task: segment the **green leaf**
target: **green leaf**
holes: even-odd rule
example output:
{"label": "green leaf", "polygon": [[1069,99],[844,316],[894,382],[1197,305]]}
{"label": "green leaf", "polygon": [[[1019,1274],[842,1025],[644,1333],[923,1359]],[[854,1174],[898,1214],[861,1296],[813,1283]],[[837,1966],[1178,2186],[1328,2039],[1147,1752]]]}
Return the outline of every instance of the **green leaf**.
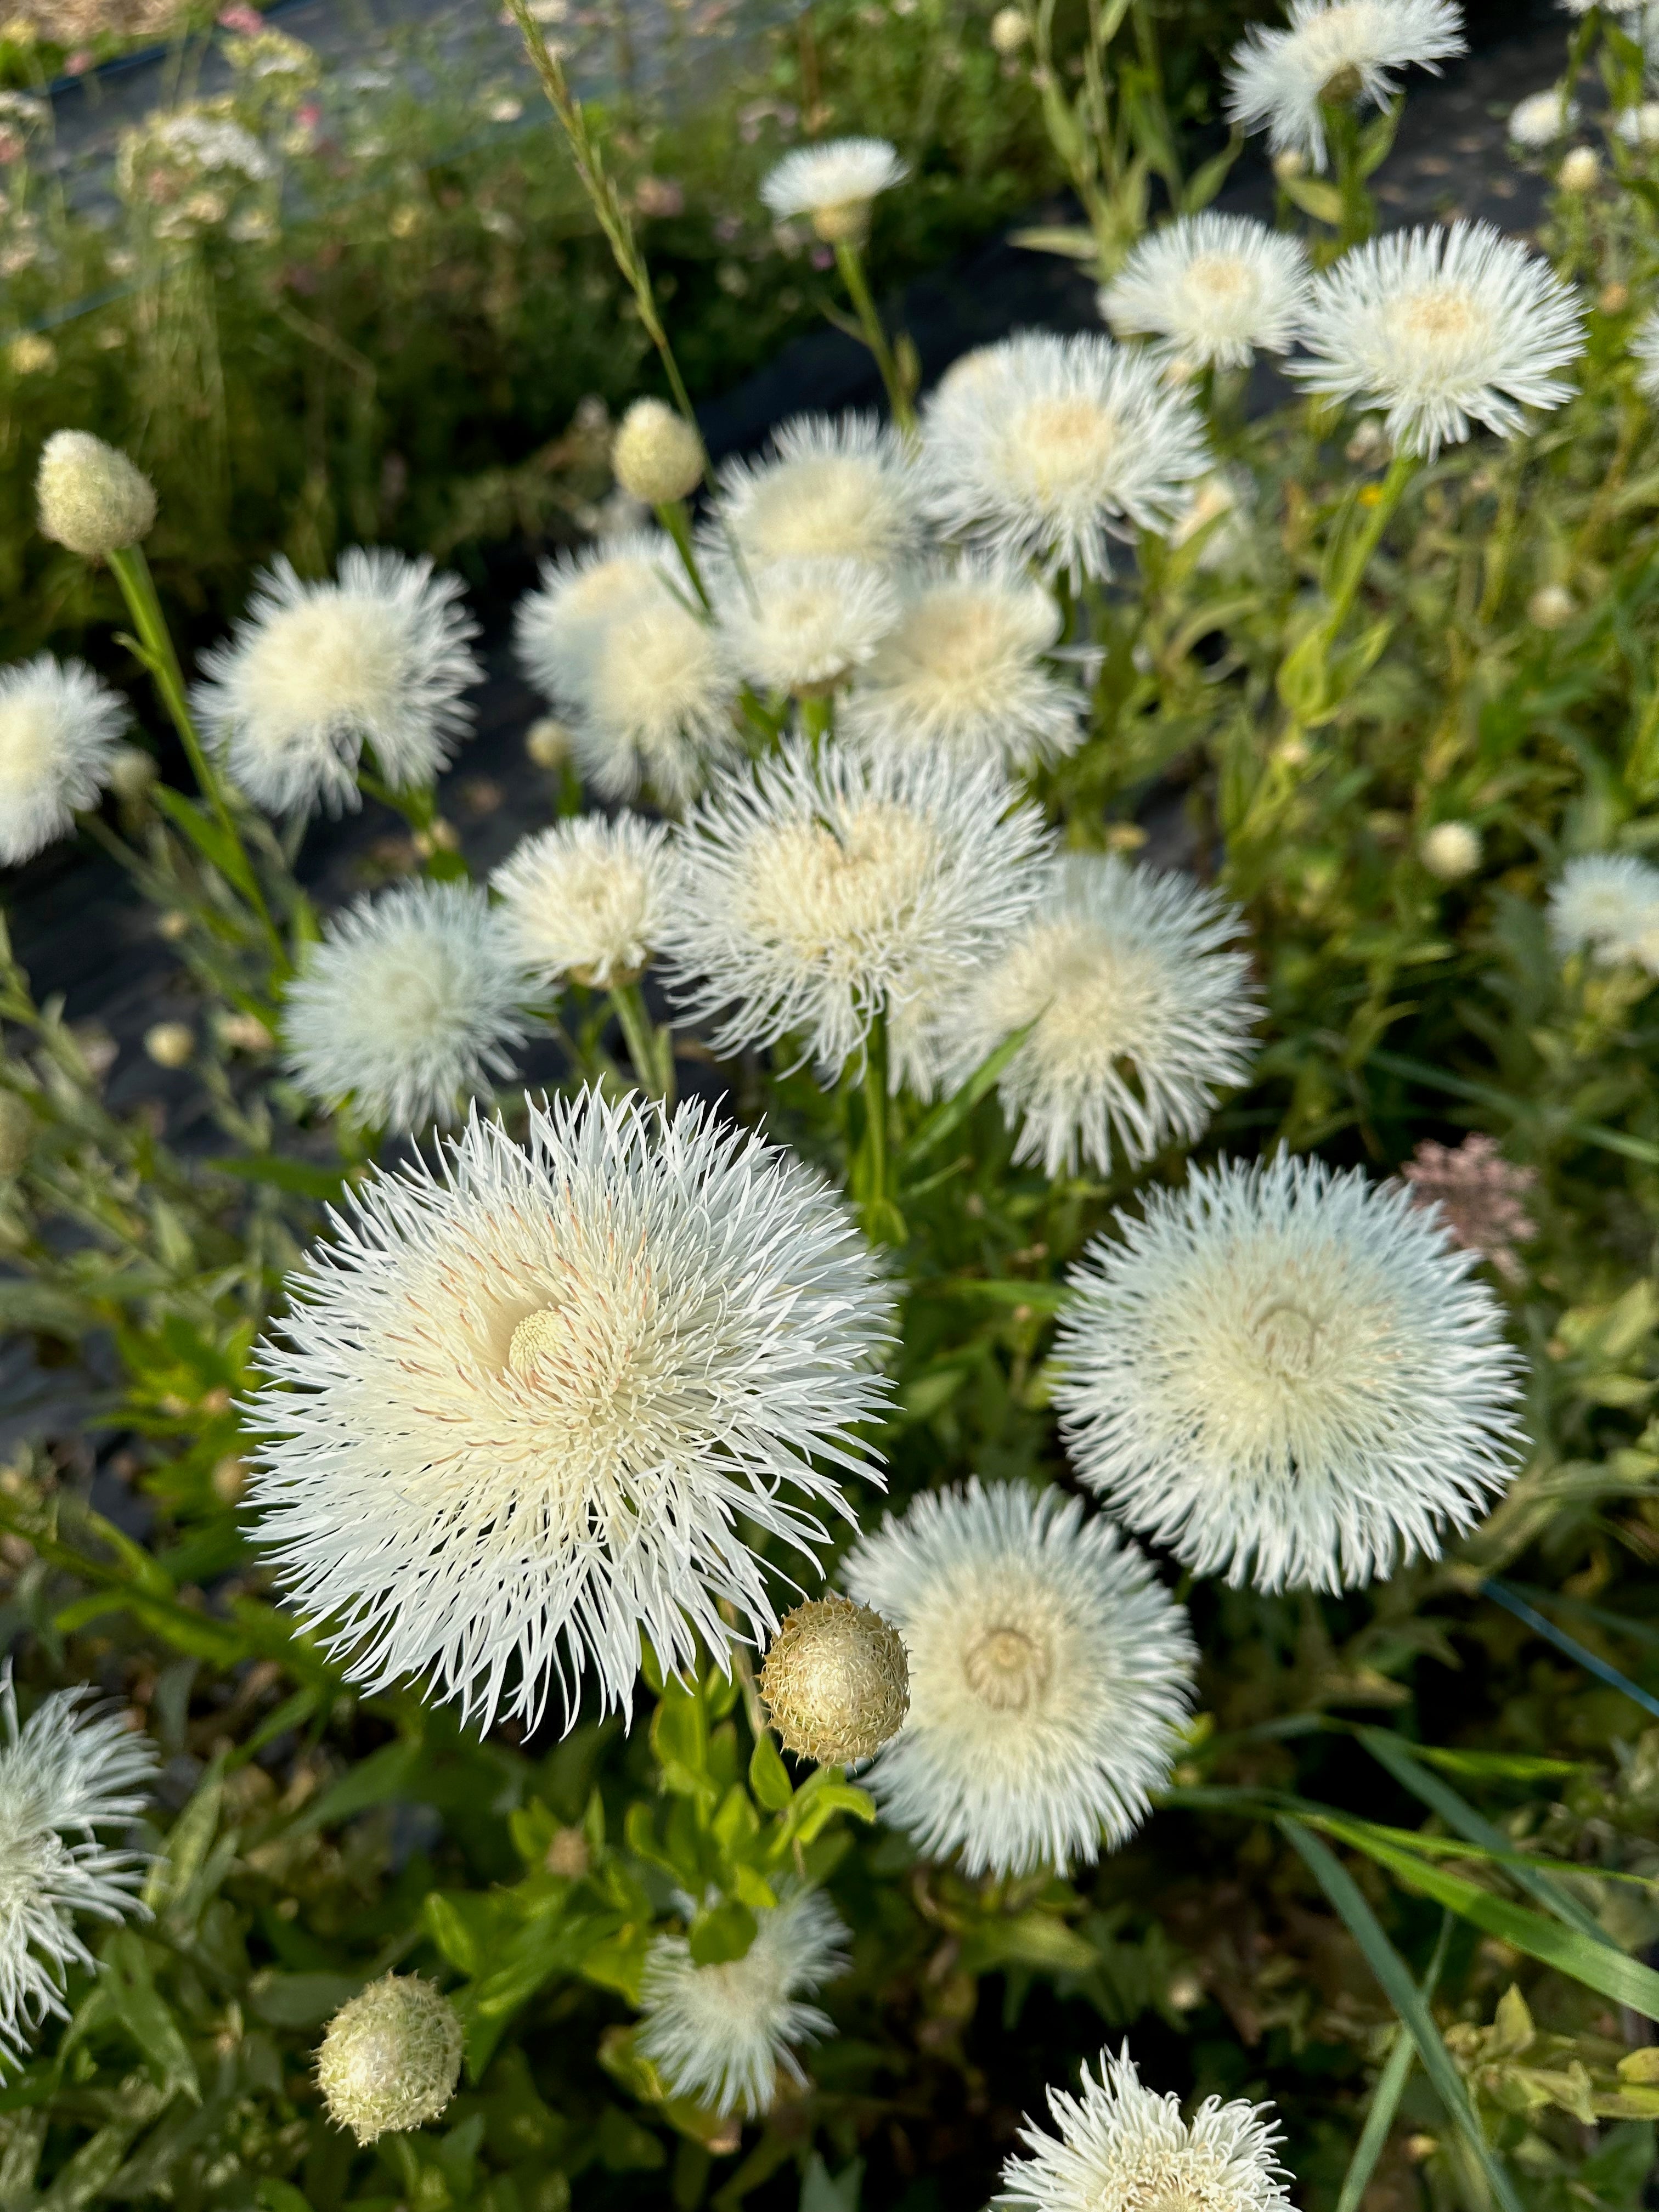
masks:
{"label": "green leaf", "polygon": [[350,1171],[343,1166],[331,1169],[276,1154],[253,1154],[242,1157],[211,1158],[202,1164],[210,1170],[246,1182],[264,1184],[321,1202],[338,1201],[344,1193]]}
{"label": "green leaf", "polygon": [[1067,1285],[1058,1280],[956,1276],[944,1276],[921,1279],[911,1284],[912,1294],[981,1298],[993,1304],[1013,1306],[1027,1305],[1038,1311],[1057,1313],[1064,1308],[1071,1295]]}
{"label": "green leaf", "polygon": [[766,1811],[776,1813],[786,1808],[793,1799],[793,1785],[770,1733],[764,1733],[757,1741],[749,1767],[749,1786],[757,1803]]}
{"label": "green leaf", "polygon": [[745,1956],[753,1941],[757,1925],[754,1912],[737,1900],[728,1899],[695,1917],[688,1935],[691,1960],[699,1966],[723,1964]]}
{"label": "green leaf", "polygon": [[1279,179],[1286,194],[1297,206],[1319,221],[1332,226],[1340,225],[1344,210],[1341,192],[1334,186],[1314,178],[1285,176]]}
{"label": "green leaf", "polygon": [[[1360,2138],[1356,2146],[1340,2193],[1336,2212],[1358,2212],[1393,2124],[1416,2051],[1409,2033],[1401,2033],[1395,2039],[1373,2093]],[[1443,1967],[1455,1918],[1449,1911],[1443,1915],[1440,1936],[1419,1992],[1425,2008],[1430,2002]]]}
{"label": "green leaf", "polygon": [[295,1837],[343,1821],[386,1802],[417,1798],[423,1763],[422,1746],[405,1741],[386,1745],[361,1761],[303,1808],[285,1826],[284,1833]]}
{"label": "green leaf", "polygon": [[1425,2069],[1450,2118],[1463,2135],[1503,2212],[1525,2212],[1510,2174],[1489,2147],[1461,2076],[1406,1964],[1390,1943],[1352,1878],[1317,1837],[1295,1820],[1282,1817],[1278,1825],[1300,1855],[1351,1931],[1413,2042]]}
{"label": "green leaf", "polygon": [[149,787],[152,799],[196,848],[228,882],[246,896],[257,897],[257,888],[240,846],[213,816],[167,785],[156,781]]}
{"label": "green leaf", "polygon": [[248,2003],[254,2014],[270,2027],[306,2030],[324,2023],[364,1987],[364,1977],[324,1971],[287,1973],[267,1970],[255,1976],[248,1986]]}
{"label": "green leaf", "polygon": [[902,1171],[915,1165],[945,1138],[959,1129],[1000,1080],[1000,1076],[1029,1037],[1036,1023],[1031,1021],[1009,1034],[980,1066],[960,1089],[927,1113],[897,1152],[897,1164]]}

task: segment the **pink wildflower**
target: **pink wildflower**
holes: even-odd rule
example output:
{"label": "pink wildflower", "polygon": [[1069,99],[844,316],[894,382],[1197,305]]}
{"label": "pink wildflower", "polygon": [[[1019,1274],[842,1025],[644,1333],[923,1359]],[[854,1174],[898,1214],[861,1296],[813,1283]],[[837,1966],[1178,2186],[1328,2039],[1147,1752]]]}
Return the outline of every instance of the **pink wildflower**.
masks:
{"label": "pink wildflower", "polygon": [[1480,1254],[1507,1281],[1518,1281],[1524,1272],[1514,1248],[1536,1236],[1536,1225],[1522,1201],[1537,1182],[1537,1170],[1504,1160],[1493,1137],[1477,1133],[1453,1149],[1425,1139],[1401,1171],[1411,1188],[1414,1206],[1438,1208],[1443,1224],[1456,1244]]}

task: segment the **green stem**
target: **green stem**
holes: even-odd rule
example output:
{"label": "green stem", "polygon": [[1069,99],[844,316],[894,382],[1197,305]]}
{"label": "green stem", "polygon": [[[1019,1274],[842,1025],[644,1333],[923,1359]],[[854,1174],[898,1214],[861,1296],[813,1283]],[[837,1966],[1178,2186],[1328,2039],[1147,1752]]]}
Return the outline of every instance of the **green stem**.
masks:
{"label": "green stem", "polygon": [[861,1082],[865,1125],[858,1182],[864,1227],[873,1243],[900,1244],[905,1241],[908,1231],[891,1194],[891,1163],[889,1145],[889,1040],[885,1007],[876,1013],[866,1038]]}
{"label": "green stem", "polygon": [[638,1080],[647,1093],[672,1109],[674,1085],[672,1031],[665,1028],[659,1029],[651,1022],[639,984],[635,981],[615,986],[609,994],[611,1006],[617,1017]]}
{"label": "green stem", "polygon": [[860,247],[851,241],[836,241],[834,249],[837,265],[856,313],[864,337],[876,362],[885,387],[894,422],[907,434],[914,434],[917,421],[911,397],[906,390],[868,285]]}
{"label": "green stem", "polygon": [[[1338,2201],[1336,2212],[1358,2212],[1391,2129],[1417,2052],[1411,2036],[1402,2026],[1397,2031],[1395,2040],[1372,2094],[1363,2130],[1352,2158]],[[1419,1992],[1425,2004],[1431,1999],[1444,1961],[1454,1925],[1454,1916],[1449,1909],[1443,1914],[1442,1929]]]}
{"label": "green stem", "polygon": [[1350,611],[1370,562],[1419,465],[1416,455],[1396,453],[1364,523],[1343,557],[1330,601],[1330,612],[1323,627],[1328,644],[1332,643]]}
{"label": "green stem", "polygon": [[209,760],[191,714],[182,672],[143,548],[136,545],[112,552],[108,558],[137,631],[141,654],[182,742],[198,785],[240,867],[234,871],[235,883],[271,943],[276,972],[286,975],[289,967],[287,950],[272,918],[218,778]]}
{"label": "green stem", "polygon": [[815,760],[823,740],[834,735],[835,706],[833,692],[824,691],[800,694],[798,702],[800,729],[810,741]]}
{"label": "green stem", "polygon": [[655,511],[659,522],[674,544],[687,576],[702,606],[707,610],[713,605],[701,574],[694,547],[688,514],[684,501],[678,500],[657,505]]}

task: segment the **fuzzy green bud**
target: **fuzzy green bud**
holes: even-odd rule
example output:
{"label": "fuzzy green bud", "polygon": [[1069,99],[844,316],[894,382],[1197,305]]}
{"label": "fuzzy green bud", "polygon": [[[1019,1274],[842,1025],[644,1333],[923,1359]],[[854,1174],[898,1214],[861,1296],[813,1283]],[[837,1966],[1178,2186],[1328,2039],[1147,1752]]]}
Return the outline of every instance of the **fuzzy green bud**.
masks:
{"label": "fuzzy green bud", "polygon": [[463,2052],[463,2029],[454,2008],[434,1984],[419,1977],[387,1974],[345,2005],[330,2022],[317,2058],[318,2080],[330,2118],[366,2145],[386,2132],[410,2130],[441,2117],[456,2091]]}
{"label": "fuzzy green bud", "polygon": [[869,1758],[902,1726],[909,1707],[908,1670],[904,1644],[896,1632],[875,1611],[835,1595],[803,1604],[786,1617],[769,1651],[759,1682],[759,1691],[786,1750],[825,1765],[843,1765]]}
{"label": "fuzzy green bud", "polygon": [[635,401],[624,414],[615,437],[611,458],[616,483],[630,496],[653,507],[684,499],[698,485],[703,476],[703,452],[698,432],[677,410],[653,398]]}
{"label": "fuzzy green bud", "polygon": [[157,499],[151,483],[125,453],[88,432],[60,429],[47,439],[35,481],[39,521],[43,534],[88,559],[99,560],[138,544],[155,525]]}

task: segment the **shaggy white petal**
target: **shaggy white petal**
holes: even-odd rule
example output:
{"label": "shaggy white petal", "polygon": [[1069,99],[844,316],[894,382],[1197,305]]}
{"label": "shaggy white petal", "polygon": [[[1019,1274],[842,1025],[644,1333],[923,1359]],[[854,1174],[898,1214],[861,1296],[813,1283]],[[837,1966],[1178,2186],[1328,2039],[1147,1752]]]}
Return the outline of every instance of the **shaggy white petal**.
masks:
{"label": "shaggy white petal", "polygon": [[1569,862],[1548,896],[1547,918],[1552,940],[1560,955],[1583,951],[1607,962],[1632,961],[1659,974],[1659,870],[1632,854],[1601,854],[1580,856]]}
{"label": "shaggy white petal", "polygon": [[131,1822],[143,1810],[157,1761],[148,1738],[128,1729],[120,1713],[86,1711],[90,1689],[80,1686],[46,1696],[20,1729],[9,1666],[0,1680],[0,2052],[21,2061],[46,2016],[69,2017],[62,1995],[69,1969],[94,1966],[91,1954],[73,1925],[76,1913],[115,1922],[141,1911],[135,1895],[146,1862],[143,1855],[99,1840],[97,1829]]}
{"label": "shaggy white petal", "polygon": [[779,221],[860,206],[904,180],[909,171],[889,141],[856,136],[799,148],[782,157],[763,181],[759,195],[770,213]]}
{"label": "shaggy white petal", "polygon": [[1079,2097],[1050,2087],[1047,2100],[1058,2138],[1027,2123],[1018,2134],[1028,2154],[1006,2162],[999,2204],[1022,2212],[1290,2212],[1286,2173],[1276,2154],[1280,2136],[1269,2106],[1209,2097],[1187,2123],[1174,2093],[1158,2094],[1143,2086],[1126,2046],[1116,2057],[1103,2050],[1097,2078],[1084,2067]]}
{"label": "shaggy white petal", "polygon": [[1573,292],[1544,259],[1486,223],[1457,222],[1452,226],[1395,233],[1352,250],[1316,280],[1304,325],[1304,342],[1312,359],[1293,362],[1292,372],[1315,392],[1387,408],[1384,429],[1395,449],[1433,457],[1443,444],[1466,441],[1473,418],[1503,437],[1522,427],[1525,409],[1557,407],[1571,395],[1572,386],[1553,373],[1583,352],[1582,312]]}
{"label": "shaggy white petal", "polygon": [[388,550],[351,548],[342,554],[335,582],[304,582],[282,557],[261,578],[229,641],[204,653],[191,702],[206,734],[238,784],[258,804],[277,812],[338,811],[361,805],[356,779],[363,749],[372,747],[378,772],[395,790],[430,785],[472,723],[462,695],[483,673],[469,645],[477,629],[459,604],[464,586],[456,576],[434,574],[430,559],[410,560]]}
{"label": "shaggy white petal", "polygon": [[1266,1163],[1191,1171],[1184,1189],[1147,1193],[1142,1220],[1119,1216],[1114,1236],[1096,1240],[1069,1279],[1074,1298],[1060,1323],[1055,1399],[1076,1468],[1135,1531],[1170,1547],[1193,1571],[1267,1589],[1357,1587],[1417,1556],[1438,1557],[1443,1528],[1468,1529],[1510,1477],[1516,1455],[1518,1360],[1505,1343],[1494,1296],[1469,1275],[1474,1262],[1400,1186],[1371,1186],[1358,1170],[1339,1175],[1320,1162],[1280,1155]]}
{"label": "shaggy white petal", "polygon": [[573,685],[579,682],[616,618],[642,602],[651,605],[673,597],[667,586],[677,573],[678,557],[671,540],[661,532],[629,532],[543,563],[538,588],[521,598],[514,610],[514,641],[518,659],[528,680],[553,704],[568,704]]}
{"label": "shaggy white petal", "polygon": [[1109,537],[1165,526],[1182,504],[1182,488],[1212,466],[1203,426],[1189,399],[1169,387],[1156,362],[1139,349],[1118,349],[1103,337],[1018,337],[986,351],[969,374],[940,386],[925,416],[917,465],[925,507],[945,532],[980,543],[1014,561],[1100,577],[1109,572]]}
{"label": "shaggy white petal", "polygon": [[366,899],[333,918],[283,998],[288,1071],[312,1098],[331,1107],[349,1099],[360,1121],[406,1133],[434,1120],[453,1121],[473,1091],[512,1071],[512,1052],[528,1034],[518,1006],[528,994],[528,980],[512,956],[505,927],[482,891],[465,883],[418,882]]}
{"label": "shaggy white petal", "polygon": [[973,979],[947,1024],[955,1048],[952,1083],[962,1084],[1013,1031],[1033,1025],[1000,1081],[1005,1117],[1022,1126],[1016,1158],[1041,1162],[1048,1176],[1074,1172],[1082,1162],[1110,1174],[1115,1147],[1131,1165],[1141,1164],[1174,1135],[1191,1145],[1202,1133],[1219,1091],[1243,1080],[1254,1057],[1251,1033],[1259,1009],[1245,955],[1231,948],[1244,928],[1240,912],[1188,878],[1135,867],[1116,857],[1073,853],[1057,862],[1047,898],[999,959]]}
{"label": "shaggy white petal", "polygon": [[810,1891],[757,1913],[756,1933],[747,1954],[736,1960],[699,1966],[693,1961],[684,1938],[660,1935],[650,1945],[641,1983],[641,2020],[635,2038],[640,2053],[656,2065],[672,2094],[691,2099],[721,2116],[759,2117],[775,2102],[781,2075],[796,2086],[805,2080],[791,2047],[831,2033],[831,2022],[821,2008],[803,2001],[846,1967],[846,1929],[823,1893]]}
{"label": "shaggy white petal", "polygon": [[568,980],[603,989],[634,979],[651,961],[665,927],[673,872],[667,828],[623,812],[611,821],[589,814],[565,820],[523,840],[490,878],[499,896],[510,951],[522,966],[556,987]]}
{"label": "shaggy white petal", "polygon": [[58,662],[45,653],[29,661],[0,668],[0,861],[12,866],[27,860],[73,826],[74,811],[93,806],[112,776],[119,743],[129,720],[126,705],[79,661]]}
{"label": "shaggy white petal", "polygon": [[1638,388],[1651,399],[1659,400],[1659,307],[1646,315],[1630,338],[1628,349],[1638,366],[1635,381]]}
{"label": "shaggy white petal", "polygon": [[746,579],[731,569],[710,571],[720,632],[734,663],[751,683],[766,692],[821,691],[844,683],[856,669],[870,661],[898,619],[900,603],[896,586],[882,568],[849,558],[817,556],[785,558],[750,572]]}
{"label": "shaggy white petal", "polygon": [[903,1517],[860,1540],[843,1568],[849,1591],[893,1624],[905,1642],[910,1672],[909,1716],[862,1778],[887,1817],[932,1856],[958,1853],[968,1874],[1024,1875],[1048,1865],[1063,1871],[1122,1844],[1146,1817],[1151,1792],[1167,1783],[1191,1699],[1196,1653],[1184,1611],[1161,1586],[1146,1559],[1103,1518],[1085,1521],[1081,1500],[1011,1482],[982,1487],[975,1478],[963,1489],[921,1495]]}
{"label": "shaggy white petal", "polygon": [[1012,770],[1028,769],[1072,752],[1081,740],[1086,698],[1079,684],[1060,680],[1045,659],[1059,643],[1061,617],[1052,595],[1015,565],[981,556],[965,556],[952,567],[907,579],[898,623],[857,677],[840,713],[839,729],[847,740],[875,757],[891,750],[936,748],[963,762],[994,763]]}
{"label": "shaggy white petal", "polygon": [[1016,805],[1012,789],[994,768],[969,768],[939,752],[911,752],[872,761],[829,745],[817,762],[798,740],[744,776],[723,782],[688,820],[679,842],[682,871],[664,949],[672,985],[699,1020],[727,1016],[714,1037],[717,1050],[769,1046],[793,1036],[830,1084],[862,1046],[878,1008],[889,1009],[892,1084],[931,1088],[939,1048],[928,1026],[953,991],[1005,942],[1042,894],[1048,836],[1036,809]]}
{"label": "shaggy white petal", "polygon": [[269,1382],[250,1411],[267,1437],[250,1493],[294,1602],[367,1686],[417,1676],[488,1726],[499,1710],[537,1721],[556,1680],[568,1723],[591,1669],[600,1711],[628,1705],[643,1635],[670,1671],[695,1662],[699,1638],[724,1662],[731,1636],[718,1606],[728,1599],[756,1641],[777,1626],[762,1565],[738,1533],[742,1519],[808,1557],[825,1534],[813,1508],[846,1510],[837,1473],[876,1478],[860,1431],[889,1395],[877,1365],[890,1334],[890,1301],[845,1204],[818,1176],[755,1137],[720,1128],[697,1103],[674,1114],[587,1092],[531,1110],[526,1145],[475,1115],[441,1160],[373,1179],[295,1285],[294,1307],[258,1360]]}
{"label": "shaggy white petal", "polygon": [[1559,83],[1525,97],[1512,109],[1506,125],[1511,143],[1522,149],[1534,150],[1553,146],[1577,125],[1579,112],[1577,103],[1570,98],[1565,85]]}
{"label": "shaggy white petal", "polygon": [[1382,106],[1398,90],[1398,72],[1413,64],[1439,74],[1439,63],[1466,51],[1462,9],[1452,0],[1291,0],[1288,29],[1253,26],[1231,58],[1226,111],[1229,119],[1246,132],[1267,128],[1273,153],[1296,151],[1322,169],[1328,157],[1322,101],[1326,97]]}
{"label": "shaggy white petal", "polygon": [[605,625],[603,638],[572,672],[565,694],[572,713],[573,755],[585,779],[605,799],[626,799],[647,782],[663,803],[678,809],[703,787],[711,765],[738,750],[734,715],[738,676],[733,656],[720,630],[664,588],[616,613]]}
{"label": "shaggy white petal", "polygon": [[1172,222],[1144,237],[1132,251],[1121,270],[1100,293],[1101,313],[1119,337],[1151,334],[1158,339],[1158,353],[1189,368],[1244,367],[1258,350],[1285,352],[1297,336],[1310,282],[1307,253],[1300,240],[1251,219],[1207,211]]}
{"label": "shaggy white petal", "polygon": [[720,514],[702,533],[707,556],[718,562],[729,558],[729,541],[734,539],[745,561],[757,564],[801,557],[850,559],[880,566],[895,564],[916,550],[923,531],[904,441],[874,416],[853,414],[837,417],[807,415],[784,423],[761,459],[728,461],[720,472]]}

